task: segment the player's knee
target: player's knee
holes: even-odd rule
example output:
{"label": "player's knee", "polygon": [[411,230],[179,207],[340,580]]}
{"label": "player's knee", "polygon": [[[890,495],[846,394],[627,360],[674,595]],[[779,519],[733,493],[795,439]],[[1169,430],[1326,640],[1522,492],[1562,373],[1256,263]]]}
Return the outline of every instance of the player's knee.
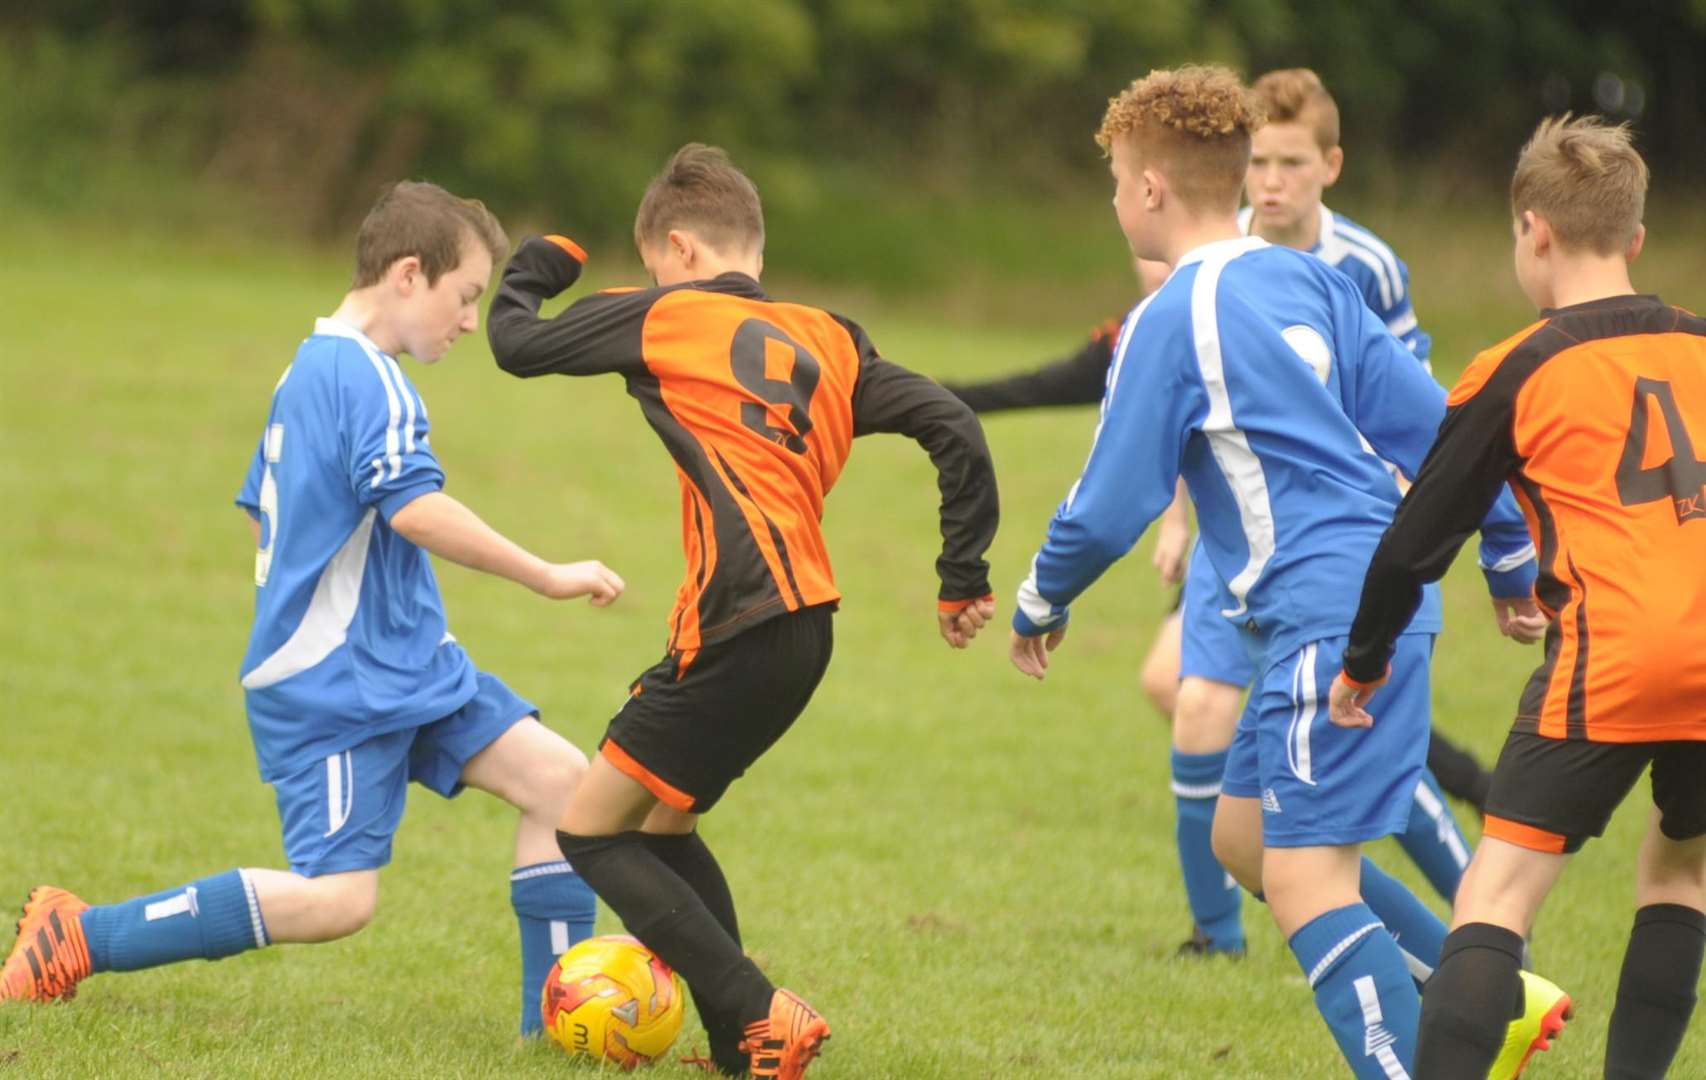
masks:
{"label": "player's knee", "polygon": [[378,892],[377,875],[369,873],[335,874],[314,880],[319,917],[318,922],[322,940],[333,940],[354,934],[371,923],[377,908]]}
{"label": "player's knee", "polygon": [[1179,686],[1176,666],[1152,653],[1143,666],[1141,677],[1142,690],[1157,710],[1169,717],[1175,713]]}
{"label": "player's knee", "polygon": [[1174,712],[1174,747],[1182,752],[1195,754],[1214,753],[1225,749],[1231,744],[1237,723],[1240,692],[1238,688],[1206,679],[1193,677],[1181,680],[1177,692],[1177,702]]}
{"label": "player's knee", "polygon": [[522,775],[517,778],[517,804],[524,812],[543,816],[555,823],[567,805],[570,797],[588,770],[588,758],[578,747],[559,737],[551,740],[547,749],[528,758]]}

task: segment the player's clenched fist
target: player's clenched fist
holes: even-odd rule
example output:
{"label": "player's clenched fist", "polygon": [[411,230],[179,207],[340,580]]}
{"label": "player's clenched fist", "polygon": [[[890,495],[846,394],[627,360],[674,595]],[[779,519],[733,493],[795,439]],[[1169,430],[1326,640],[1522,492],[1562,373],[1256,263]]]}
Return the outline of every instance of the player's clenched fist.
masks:
{"label": "player's clenched fist", "polygon": [[573,563],[551,565],[538,590],[542,594],[553,599],[571,599],[587,596],[594,607],[608,606],[625,590],[625,582],[618,574],[596,559]]}

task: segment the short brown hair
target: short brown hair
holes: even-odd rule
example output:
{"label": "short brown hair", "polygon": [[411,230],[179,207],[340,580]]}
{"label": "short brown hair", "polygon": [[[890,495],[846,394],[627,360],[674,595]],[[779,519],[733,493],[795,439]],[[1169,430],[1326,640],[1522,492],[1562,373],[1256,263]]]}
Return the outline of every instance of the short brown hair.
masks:
{"label": "short brown hair", "polygon": [[1310,127],[1320,149],[1325,152],[1340,144],[1340,117],[1337,104],[1315,72],[1307,68],[1290,68],[1268,72],[1253,82],[1251,89],[1262,101],[1266,108],[1268,121],[1274,123],[1305,123]]}
{"label": "short brown hair", "polygon": [[721,148],[691,142],[678,150],[646,189],[635,218],[635,242],[641,250],[661,245],[671,229],[690,229],[715,248],[726,251],[762,248],[765,234],[761,203],[756,187]]}
{"label": "short brown hair", "polygon": [[1650,170],[1634,146],[1628,124],[1610,124],[1596,115],[1571,119],[1568,114],[1543,120],[1521,151],[1512,180],[1511,195],[1513,218],[1531,209],[1549,223],[1560,245],[1573,250],[1590,250],[1601,255],[1613,255],[1627,249],[1642,221]]}
{"label": "short brown hair", "polygon": [[1136,142],[1176,186],[1181,201],[1194,209],[1236,208],[1241,195],[1250,156],[1251,134],[1266,120],[1262,102],[1246,88],[1234,72],[1224,67],[1192,65],[1170,70],[1153,70],[1110,101],[1095,141],[1109,154],[1116,139],[1128,138]]}
{"label": "short brown hair", "polygon": [[384,192],[366,216],[358,232],[354,288],[363,288],[379,282],[393,263],[408,256],[418,257],[429,286],[462,263],[469,240],[485,245],[495,265],[507,255],[509,241],[496,217],[478,200],[461,198],[432,183],[416,181],[399,181]]}

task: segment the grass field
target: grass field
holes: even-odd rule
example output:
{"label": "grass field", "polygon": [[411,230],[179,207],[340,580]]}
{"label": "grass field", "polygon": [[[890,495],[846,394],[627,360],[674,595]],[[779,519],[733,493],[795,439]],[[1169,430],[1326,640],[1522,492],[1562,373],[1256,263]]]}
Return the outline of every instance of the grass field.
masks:
{"label": "grass field", "polygon": [[[935,487],[926,456],[900,439],[862,440],[828,508],[827,529],[843,593],[836,660],[806,717],[703,825],[734,883],[750,948],[778,981],[807,993],[837,1033],[814,1078],[1009,1078],[1329,1077],[1344,1072],[1292,958],[1259,905],[1247,905],[1251,956],[1241,964],[1176,962],[1171,953],[1190,928],[1173,857],[1165,730],[1138,693],[1135,664],[1165,605],[1142,545],[1083,600],[1047,683],[1025,681],[1004,660],[1004,629],[952,654],[934,636]],[[0,583],[0,900],[47,880],[105,902],[281,857],[271,794],[257,779],[235,675],[251,615],[251,542],[232,501],[262,423],[271,386],[314,317],[335,307],[346,272],[341,255],[11,220],[0,285],[9,315],[0,354]],[[586,1076],[549,1047],[514,1040],[515,927],[506,900],[511,811],[476,793],[450,804],[420,792],[404,821],[374,926],[347,941],[92,980],[68,1007],[0,1007],[0,1076]],[[442,568],[453,628],[477,661],[544,706],[547,721],[585,748],[595,741],[633,676],[658,657],[681,560],[673,468],[617,380],[517,382],[495,372],[481,335],[434,368],[408,367],[432,410],[434,443],[455,493],[523,543],[555,558],[601,557],[626,576],[630,591],[612,611],[546,603],[506,583]],[[1578,1020],[1533,1076],[1596,1077],[1630,910],[1630,870],[1645,788],[1578,860],[1537,926],[1538,965],[1577,995]],[[1508,252],[1497,222],[1439,237],[1414,224],[1392,230],[1407,255],[1442,377],[1531,318],[1509,280]],[[849,310],[893,359],[936,374],[1000,371],[1064,352],[1105,311],[1064,302],[990,327],[942,320],[917,303]],[[1534,655],[1497,638],[1468,560],[1452,576],[1435,674],[1438,723],[1491,759]],[[987,426],[1003,483],[1004,523],[991,557],[1003,607],[1087,447],[1094,415],[1085,409],[992,419]],[[1700,267],[1658,227],[1642,284],[1686,303]],[[1706,1075],[1706,1040],[1687,1040],[1673,1075]],[[1424,891],[1394,845],[1376,854]]]}

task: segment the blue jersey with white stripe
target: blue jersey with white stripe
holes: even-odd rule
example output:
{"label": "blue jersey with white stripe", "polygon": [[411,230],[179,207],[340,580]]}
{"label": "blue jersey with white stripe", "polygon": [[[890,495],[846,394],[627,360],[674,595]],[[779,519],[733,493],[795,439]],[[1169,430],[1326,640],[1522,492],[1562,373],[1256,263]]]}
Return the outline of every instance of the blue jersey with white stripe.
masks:
{"label": "blue jersey with white stripe", "polygon": [[[1014,625],[1031,635],[1065,620],[1067,605],[1130,547],[1171,501],[1177,479],[1184,476],[1197,510],[1204,553],[1233,596],[1228,616],[1238,618],[1260,637],[1269,658],[1348,631],[1367,564],[1400,498],[1385,461],[1415,476],[1445,413],[1443,390],[1367,306],[1353,282],[1319,259],[1248,236],[1205,245],[1183,257],[1165,284],[1129,316],[1120,336],[1093,448],[1083,473],[1058,510],[1020,594]],[[1534,575],[1532,544],[1515,502],[1506,493],[1483,524],[1483,564],[1498,595],[1525,595]],[[1412,631],[1438,631],[1438,609],[1418,613]]]}
{"label": "blue jersey with white stripe", "polygon": [[[1388,329],[1424,364],[1429,364],[1431,339],[1419,326],[1410,296],[1407,266],[1382,239],[1347,217],[1321,205],[1319,209],[1319,237],[1310,252],[1341,271],[1356,284],[1368,306],[1384,321]],[[1240,228],[1248,232],[1253,213],[1247,206],[1239,215]]]}
{"label": "blue jersey with white stripe", "polygon": [[256,617],[240,673],[262,778],[271,781],[382,733],[425,724],[455,712],[476,693],[475,668],[450,634],[428,553],[390,528],[390,515],[417,497],[441,489],[444,477],[429,444],[427,409],[398,364],[356,329],[322,318],[274,389],[269,419],[236,503],[258,518],[262,530],[256,558]]}

